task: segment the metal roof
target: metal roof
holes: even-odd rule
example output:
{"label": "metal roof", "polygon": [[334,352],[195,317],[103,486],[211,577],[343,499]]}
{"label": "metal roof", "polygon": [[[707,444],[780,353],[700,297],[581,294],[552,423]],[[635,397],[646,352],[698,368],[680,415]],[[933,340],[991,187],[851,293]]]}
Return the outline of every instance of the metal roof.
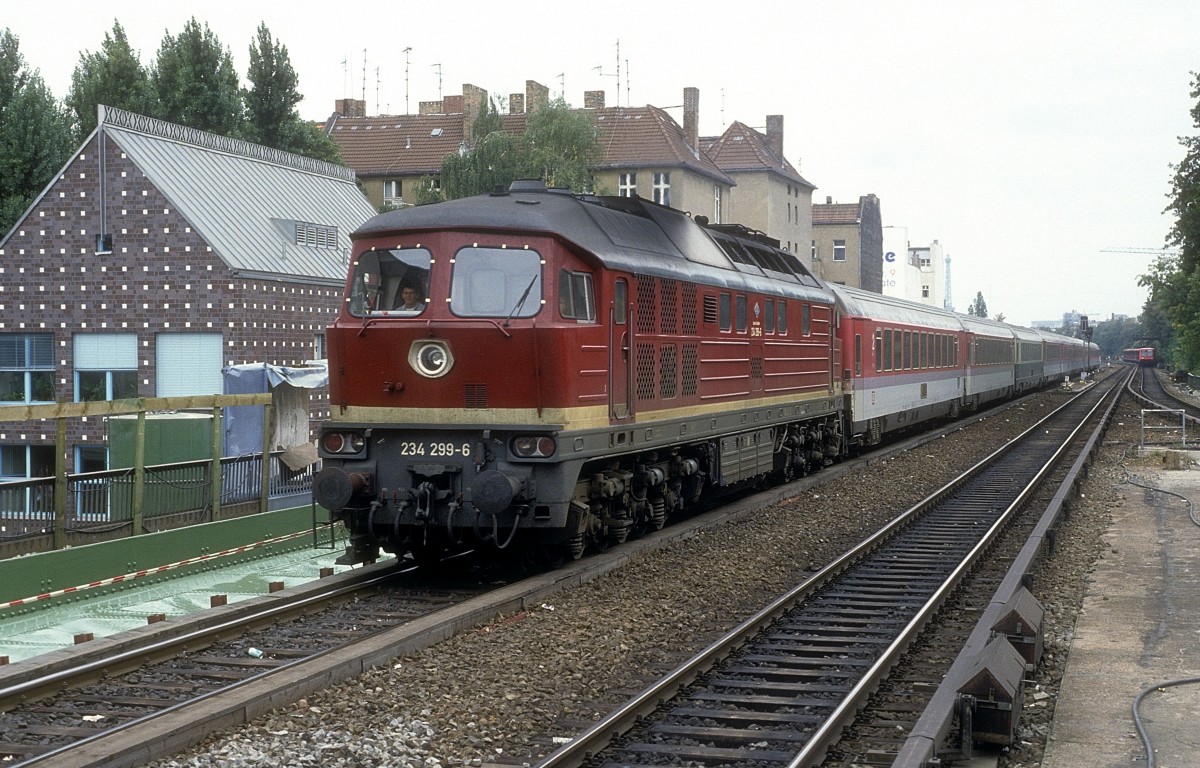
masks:
{"label": "metal roof", "polygon": [[[350,246],[349,234],[376,213],[357,186],[352,169],[102,106],[100,128],[106,138],[114,142],[234,272],[344,281]],[[297,244],[296,224],[303,230],[320,230],[324,246]]]}
{"label": "metal roof", "polygon": [[570,242],[599,260],[606,267],[634,273],[762,292],[829,304],[833,298],[815,279],[767,272],[749,265],[736,265],[716,242],[713,235],[682,212],[636,197],[576,195],[564,190],[548,190],[538,182],[516,183],[510,193],[477,196],[392,211],[378,215],[358,230],[354,240],[400,231],[468,230],[538,232]]}

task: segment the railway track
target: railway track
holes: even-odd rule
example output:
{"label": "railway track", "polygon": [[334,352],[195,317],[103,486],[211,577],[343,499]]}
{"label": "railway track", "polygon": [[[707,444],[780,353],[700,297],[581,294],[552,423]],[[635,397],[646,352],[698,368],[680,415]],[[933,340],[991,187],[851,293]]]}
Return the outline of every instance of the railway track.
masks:
{"label": "railway track", "polygon": [[[1102,402],[1111,407],[1119,390],[1112,379],[1089,389],[1047,419],[838,559],[539,763],[539,767],[684,764],[695,765],[818,765],[823,761],[953,591],[980,561],[1078,437],[1085,422],[1098,419]],[[954,707],[922,726],[936,737],[923,739],[926,749],[905,745],[909,728],[919,721],[918,712],[891,726],[901,731],[889,744],[876,744],[871,760],[883,764],[922,751],[917,766],[943,746]],[[942,702],[936,676],[925,682],[933,700]],[[1036,524],[1032,529],[1044,540],[1046,529]],[[1040,544],[1021,560],[1031,561]]]}
{"label": "railway track", "polygon": [[113,759],[148,737],[174,730],[182,718],[195,718],[197,708],[224,700],[237,700],[240,691],[324,661],[339,649],[353,647],[483,592],[487,587],[427,588],[389,566],[356,570],[269,598],[239,604],[180,622],[163,622],[79,652],[47,654],[39,664],[15,665],[0,672],[0,760],[6,765],[129,765]]}
{"label": "railway track", "polygon": [[[269,710],[410,652],[502,614],[512,615],[538,605],[566,585],[576,584],[618,567],[637,552],[637,543],[605,562],[580,572],[566,569],[484,594],[425,595],[425,614],[417,607],[400,617],[401,609],[374,608],[377,614],[392,613],[395,627],[369,635],[361,630],[383,616],[349,619],[326,634],[336,634],[344,645],[308,653],[263,636],[238,635],[241,626],[262,627],[271,623],[274,639],[283,615],[237,621],[243,603],[204,616],[196,628],[209,632],[184,641],[188,653],[171,663],[183,667],[182,679],[165,677],[142,663],[154,657],[177,656],[179,652],[148,645],[151,636],[168,630],[148,627],[125,635],[118,644],[99,641],[64,654],[64,663],[80,669],[69,673],[41,669],[39,682],[0,667],[0,707],[13,713],[0,721],[0,749],[9,748],[9,765],[106,766],[139,765],[156,756],[177,752],[221,728],[240,725]],[[323,599],[309,593],[309,603],[293,612],[315,612]],[[273,595],[267,602],[282,602],[303,588]],[[354,578],[365,579],[374,574],[369,571],[353,571]],[[250,646],[265,652],[261,659],[249,655]],[[50,690],[64,690],[48,701],[43,699]],[[136,668],[131,677],[119,677],[122,670]],[[351,644],[351,634],[363,639]]]}

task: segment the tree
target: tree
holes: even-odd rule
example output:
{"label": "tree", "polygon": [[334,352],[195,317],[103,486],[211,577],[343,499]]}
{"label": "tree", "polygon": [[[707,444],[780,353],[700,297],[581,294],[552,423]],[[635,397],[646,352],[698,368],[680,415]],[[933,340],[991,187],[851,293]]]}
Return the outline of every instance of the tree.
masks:
{"label": "tree", "polygon": [[29,72],[19,49],[19,39],[6,28],[0,36],[0,235],[9,231],[36,197],[68,161],[74,148],[69,116],[48,89],[37,71]]}
{"label": "tree", "polygon": [[246,120],[242,128],[242,137],[249,141],[282,150],[333,162],[340,162],[340,147],[321,130],[298,115],[297,106],[303,98],[298,89],[298,78],[291,64],[287,48],[273,39],[264,22],[258,28],[255,42],[250,47],[250,66],[246,76],[251,87],[242,91]]}
{"label": "tree", "polygon": [[[1170,319],[1174,340],[1173,347],[1175,364],[1193,371],[1200,363],[1200,136],[1186,136],[1179,139],[1185,150],[1183,161],[1171,167],[1174,172],[1169,204],[1166,210],[1177,217],[1167,238],[1168,244],[1177,247],[1177,254],[1159,257],[1152,265],[1148,273],[1139,277],[1139,285],[1150,288],[1150,301]],[[1190,96],[1198,102],[1190,111],[1194,127],[1200,129],[1200,74],[1192,72],[1193,80]]]}
{"label": "tree", "polygon": [[441,168],[442,193],[448,199],[489,192],[497,188],[506,189],[513,180],[524,178],[540,178],[549,186],[565,187],[578,192],[589,191],[592,183],[591,170],[599,161],[602,152],[595,127],[588,113],[572,109],[560,98],[530,114],[523,135],[513,135],[502,130],[503,121],[485,107],[473,125],[474,146],[444,159]]}
{"label": "tree", "polygon": [[194,17],[186,23],[183,31],[176,38],[166,34],[161,44],[151,78],[160,106],[158,117],[186,126],[227,136],[237,135],[243,122],[243,106],[239,82],[229,50],[221,45],[206,23],[202,29]]}
{"label": "tree", "polygon": [[968,308],[968,314],[978,317],[984,318],[988,317],[987,305],[981,292],[977,292],[977,296]]}
{"label": "tree", "polygon": [[600,161],[602,153],[598,140],[598,131],[589,112],[571,109],[561,96],[549,105],[533,112],[529,117],[525,134],[528,150],[528,160],[535,176],[542,178],[548,186],[566,188],[579,192],[592,191],[592,170]]}
{"label": "tree", "polygon": [[137,114],[152,115],[157,112],[157,99],[147,70],[131,47],[120,23],[115,20],[112,32],[106,34],[99,53],[83,52],[72,76],[72,85],[64,102],[74,117],[77,141],[82,142],[97,126],[97,104],[103,104],[128,110]]}

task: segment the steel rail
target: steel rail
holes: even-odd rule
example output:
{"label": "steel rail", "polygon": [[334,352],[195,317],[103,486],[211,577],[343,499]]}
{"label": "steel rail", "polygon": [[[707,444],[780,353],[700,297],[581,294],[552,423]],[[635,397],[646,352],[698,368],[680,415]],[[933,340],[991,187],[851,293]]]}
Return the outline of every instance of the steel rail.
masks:
{"label": "steel rail", "polygon": [[[911,523],[925,511],[980,474],[994,462],[1014,449],[1084,395],[1079,394],[1021,434],[896,518],[889,524],[719,639],[615,710],[584,732],[537,763],[537,768],[558,768],[581,765],[632,728],[638,719],[655,710],[799,602],[835,578]],[[836,722],[824,729],[820,738],[810,739],[810,744],[825,740],[829,734],[836,734],[870,691],[861,682],[852,693],[853,701],[847,700],[835,712]],[[885,659],[880,659],[865,678],[875,677],[890,667],[900,651],[890,648]],[[928,607],[907,624],[906,633],[913,635],[935,611]],[[829,745],[814,746],[801,753],[793,765],[804,764]],[[980,543],[971,552],[970,559],[974,562],[987,547]],[[951,589],[943,586],[936,598],[939,603]],[[967,569],[961,565],[953,571],[956,581]],[[989,539],[999,530],[998,524],[992,526]],[[1070,443],[1077,431],[1077,427],[1063,443]],[[1038,474],[1041,478],[1049,470],[1044,467]],[[1060,447],[1054,455],[1059,457],[1064,448]],[[1028,489],[1022,493],[1022,500],[1029,493]]]}

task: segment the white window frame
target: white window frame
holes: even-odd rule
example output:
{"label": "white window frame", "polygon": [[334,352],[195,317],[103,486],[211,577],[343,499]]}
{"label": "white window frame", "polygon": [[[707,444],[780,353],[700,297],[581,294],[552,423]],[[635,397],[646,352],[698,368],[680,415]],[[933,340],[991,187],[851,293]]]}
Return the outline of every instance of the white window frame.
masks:
{"label": "white window frame", "polygon": [[135,397],[137,388],[136,378],[138,369],[137,350],[137,333],[80,333],[73,336],[74,364],[74,401],[81,402],[80,374],[102,372],[105,379],[105,400],[113,400],[117,394],[114,384],[114,373],[124,373],[133,372],[135,379]]}
{"label": "white window frame", "polygon": [[847,260],[847,254],[846,241],[835,239],[833,242],[833,262],[843,262]]}
{"label": "white window frame", "polygon": [[619,174],[618,196],[623,197],[633,197],[637,195],[637,185],[636,172],[624,172]]}
{"label": "white window frame", "polygon": [[396,207],[403,207],[403,186],[402,179],[392,179],[383,181],[383,201],[385,205],[390,205]]}
{"label": "white window frame", "polygon": [[722,207],[723,189],[718,185],[713,185],[713,223],[718,224],[722,224]]}
{"label": "white window frame", "polygon": [[653,201],[664,206],[670,206],[670,172],[654,172],[653,177]]}

